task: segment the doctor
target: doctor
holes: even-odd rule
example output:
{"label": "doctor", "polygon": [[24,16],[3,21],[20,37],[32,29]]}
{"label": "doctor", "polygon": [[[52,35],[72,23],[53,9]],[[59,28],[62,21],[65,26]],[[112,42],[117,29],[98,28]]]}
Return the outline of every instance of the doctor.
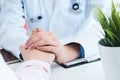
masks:
{"label": "doctor", "polygon": [[[94,54],[95,53],[97,53],[97,48],[96,50],[98,38],[94,33],[97,33],[98,29],[94,29],[93,25],[95,22],[92,13],[93,9],[93,5],[94,3],[102,5],[100,4],[104,1],[100,0],[99,1],[93,0],[4,0],[4,2],[3,6],[1,10],[0,21],[0,43],[1,47],[13,53],[16,57],[20,58],[20,54],[19,47],[22,44],[26,44],[27,47],[38,49],[47,53],[47,52],[51,52],[55,54],[56,54],[56,60],[60,63],[64,63],[73,60],[77,58],[81,58],[88,57]],[[37,27],[38,30],[38,34],[37,32],[34,36],[28,37],[31,35],[32,31],[36,29]],[[29,26],[27,28],[26,24],[27,25]],[[38,29],[39,26],[40,29]],[[48,49],[49,46],[49,51]]]}

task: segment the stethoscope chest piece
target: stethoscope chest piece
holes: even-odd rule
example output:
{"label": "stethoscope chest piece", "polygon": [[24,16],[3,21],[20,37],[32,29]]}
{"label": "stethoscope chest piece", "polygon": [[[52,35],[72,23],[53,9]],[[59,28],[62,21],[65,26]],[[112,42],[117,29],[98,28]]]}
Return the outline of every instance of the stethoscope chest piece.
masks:
{"label": "stethoscope chest piece", "polygon": [[84,7],[81,1],[79,0],[74,0],[72,4],[72,8],[73,12],[78,14],[82,12]]}

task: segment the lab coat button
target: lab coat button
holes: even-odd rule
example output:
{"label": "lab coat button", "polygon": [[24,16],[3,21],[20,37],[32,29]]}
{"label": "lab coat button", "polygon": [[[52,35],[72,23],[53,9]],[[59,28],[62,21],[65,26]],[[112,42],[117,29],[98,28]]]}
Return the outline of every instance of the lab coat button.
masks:
{"label": "lab coat button", "polygon": [[37,17],[39,21],[41,19],[43,18],[40,16]]}
{"label": "lab coat button", "polygon": [[24,6],[21,7],[24,9]]}
{"label": "lab coat button", "polygon": [[72,8],[74,9],[72,10],[78,10],[79,8],[79,4],[78,3],[74,3]]}

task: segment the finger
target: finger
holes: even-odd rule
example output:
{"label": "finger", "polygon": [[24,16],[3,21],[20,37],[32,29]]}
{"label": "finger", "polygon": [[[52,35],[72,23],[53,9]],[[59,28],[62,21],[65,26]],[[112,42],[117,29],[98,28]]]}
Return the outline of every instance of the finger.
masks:
{"label": "finger", "polygon": [[51,38],[51,42],[53,40],[55,44],[56,45],[60,45],[61,44],[59,40],[53,32],[48,32],[48,36],[50,37],[49,41]]}
{"label": "finger", "polygon": [[48,32],[48,36],[52,36],[50,37],[54,40],[58,40],[57,36],[52,32]]}
{"label": "finger", "polygon": [[43,31],[39,29],[41,28],[36,28],[36,32],[38,32]]}
{"label": "finger", "polygon": [[27,47],[31,47],[29,46],[41,40],[44,40],[48,43],[47,41],[52,39],[50,39],[51,37],[47,35],[47,32],[42,32],[44,31],[40,32],[30,37],[26,44]]}
{"label": "finger", "polygon": [[34,35],[30,37],[26,43],[27,44],[25,44],[27,48],[32,44],[42,39],[40,38],[42,37],[35,35]]}
{"label": "finger", "polygon": [[26,46],[21,45],[20,48],[19,48],[21,53],[24,54],[26,50],[25,47]]}
{"label": "finger", "polygon": [[30,44],[35,42],[41,39],[41,38],[45,38],[43,37],[47,36],[47,33],[43,31],[41,31],[37,33],[36,34],[31,36],[28,40],[25,45],[28,47]]}
{"label": "finger", "polygon": [[57,51],[56,47],[52,46],[44,46],[42,47],[37,47],[38,50],[46,52],[50,52],[55,54]]}
{"label": "finger", "polygon": [[36,34],[36,31],[34,30],[33,29],[31,37],[28,39],[25,45],[27,46],[29,41],[31,38],[32,37]]}
{"label": "finger", "polygon": [[51,40],[45,41],[47,40],[43,40],[36,42],[32,44],[28,47],[30,47],[30,49],[34,49],[38,47],[47,46],[57,46],[57,42],[56,44],[55,41]]}
{"label": "finger", "polygon": [[32,31],[32,35],[33,35],[37,32],[34,31]]}

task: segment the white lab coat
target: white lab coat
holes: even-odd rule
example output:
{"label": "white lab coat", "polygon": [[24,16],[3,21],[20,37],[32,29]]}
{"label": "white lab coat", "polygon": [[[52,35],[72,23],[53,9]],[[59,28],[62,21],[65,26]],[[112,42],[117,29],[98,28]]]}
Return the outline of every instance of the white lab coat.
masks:
{"label": "white lab coat", "polygon": [[[99,31],[97,28],[99,27],[93,24],[97,23],[96,22],[93,15],[93,4],[95,4],[95,3],[101,6],[105,6],[101,3],[106,1],[102,0],[79,0],[82,2],[81,4],[83,8],[82,12],[77,14],[72,10],[73,0],[4,0],[3,8],[1,9],[0,22],[0,43],[1,47],[11,52],[16,56],[19,58],[19,47],[20,45],[25,43],[29,37],[28,36],[26,33],[27,32],[24,27],[25,23],[27,22],[29,26],[29,28],[28,33],[30,34],[32,30],[33,30],[37,27],[41,27],[39,28],[46,31],[51,31],[55,33],[60,40],[63,45],[73,42],[76,42],[82,45],[85,51],[85,57],[91,56],[92,54],[97,53],[98,50],[97,49],[98,36],[97,36]],[[38,16],[40,16],[43,18],[39,20],[37,20]],[[25,16],[26,18],[26,19],[22,17]],[[31,19],[34,19],[32,22]],[[22,8],[24,5],[24,9]]]}
{"label": "white lab coat", "polygon": [[0,11],[3,3],[3,0],[0,0]]}

